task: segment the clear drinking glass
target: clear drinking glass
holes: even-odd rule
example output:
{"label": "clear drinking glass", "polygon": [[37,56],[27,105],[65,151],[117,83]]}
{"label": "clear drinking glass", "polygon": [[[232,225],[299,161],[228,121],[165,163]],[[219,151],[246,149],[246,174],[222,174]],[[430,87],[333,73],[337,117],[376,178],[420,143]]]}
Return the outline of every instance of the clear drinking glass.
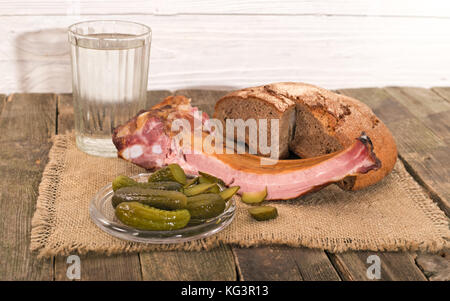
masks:
{"label": "clear drinking glass", "polygon": [[146,25],[125,21],[103,20],[82,22],[70,26],[68,32],[71,47],[73,96],[74,106],[76,143],[79,149],[93,155],[108,157],[116,157],[117,153],[111,138],[113,129],[117,126],[124,123],[132,117],[140,110],[145,108],[151,38],[151,29]]}

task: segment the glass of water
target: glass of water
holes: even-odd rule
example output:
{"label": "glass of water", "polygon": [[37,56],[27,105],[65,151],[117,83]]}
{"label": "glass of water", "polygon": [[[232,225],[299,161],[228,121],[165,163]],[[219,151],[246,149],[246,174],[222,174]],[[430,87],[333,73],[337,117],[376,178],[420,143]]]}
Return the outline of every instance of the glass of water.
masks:
{"label": "glass of water", "polygon": [[102,20],[104,21],[88,21],[75,24],[70,26],[68,32],[71,49],[73,98],[74,104],[76,144],[78,148],[89,154],[106,157],[112,157],[117,156],[116,149],[112,142],[112,133],[114,128],[126,122],[140,110],[145,109],[151,36],[151,29],[146,25],[125,21]]}

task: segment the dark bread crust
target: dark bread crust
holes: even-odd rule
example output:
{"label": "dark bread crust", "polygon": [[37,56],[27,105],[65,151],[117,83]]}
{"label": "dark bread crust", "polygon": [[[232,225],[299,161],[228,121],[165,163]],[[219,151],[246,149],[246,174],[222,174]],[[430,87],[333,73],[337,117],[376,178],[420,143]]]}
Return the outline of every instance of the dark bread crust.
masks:
{"label": "dark bread crust", "polygon": [[[286,111],[297,105],[297,124],[294,137],[289,143],[290,151],[304,158],[308,158],[343,149],[352,144],[364,131],[372,141],[375,153],[381,162],[381,168],[377,170],[351,178],[347,178],[338,185],[342,188],[349,190],[357,190],[376,183],[386,176],[394,167],[397,157],[397,149],[393,136],[383,122],[379,120],[369,107],[356,99],[343,95],[337,94],[322,88],[307,84],[292,82],[282,82],[235,91],[226,95],[217,102],[214,116],[220,115],[218,111],[227,106],[227,102],[231,99],[239,99],[244,100],[250,97],[259,100],[262,106],[270,106],[276,109],[281,115]],[[300,112],[304,116],[311,115],[316,123],[314,130],[323,136],[314,141],[314,136],[306,141],[304,129],[307,124],[302,124],[303,120],[299,120]],[[254,118],[261,118],[258,116],[250,116]],[[326,147],[321,147],[326,143]]]}

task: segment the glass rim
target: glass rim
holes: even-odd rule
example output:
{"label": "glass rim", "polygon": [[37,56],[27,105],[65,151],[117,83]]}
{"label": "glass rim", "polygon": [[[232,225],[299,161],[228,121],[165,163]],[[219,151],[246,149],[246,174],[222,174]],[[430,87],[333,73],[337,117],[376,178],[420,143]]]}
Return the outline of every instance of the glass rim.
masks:
{"label": "glass rim", "polygon": [[[152,32],[152,28],[142,23],[134,22],[135,21],[122,20],[106,19],[104,20],[98,19],[94,20],[87,20],[78,22],[68,26],[68,32],[74,36],[86,39],[99,40],[112,40],[117,41],[132,40],[143,37],[147,36],[151,36]],[[89,23],[95,23],[98,22],[108,22],[121,23],[135,25],[142,27],[146,31],[141,34],[137,34],[130,37],[124,37],[104,38],[94,37],[88,34],[81,34],[75,31],[76,27],[82,24]]]}

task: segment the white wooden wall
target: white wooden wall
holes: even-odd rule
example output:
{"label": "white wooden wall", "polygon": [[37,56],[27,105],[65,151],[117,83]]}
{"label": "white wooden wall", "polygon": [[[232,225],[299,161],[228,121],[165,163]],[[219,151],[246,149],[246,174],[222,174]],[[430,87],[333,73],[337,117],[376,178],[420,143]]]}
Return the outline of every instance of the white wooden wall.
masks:
{"label": "white wooden wall", "polygon": [[149,89],[171,89],[199,87],[220,88],[234,88],[278,81],[304,81],[331,88],[395,85],[431,86],[450,85],[450,0],[337,0],[262,1],[250,0],[162,0],[154,1],[132,0],[125,1],[75,0],[28,0],[24,1],[0,0],[0,93],[23,92],[71,92],[70,62],[66,30],[67,26],[80,20],[107,19],[131,20],[149,25],[153,30],[150,65]]}

